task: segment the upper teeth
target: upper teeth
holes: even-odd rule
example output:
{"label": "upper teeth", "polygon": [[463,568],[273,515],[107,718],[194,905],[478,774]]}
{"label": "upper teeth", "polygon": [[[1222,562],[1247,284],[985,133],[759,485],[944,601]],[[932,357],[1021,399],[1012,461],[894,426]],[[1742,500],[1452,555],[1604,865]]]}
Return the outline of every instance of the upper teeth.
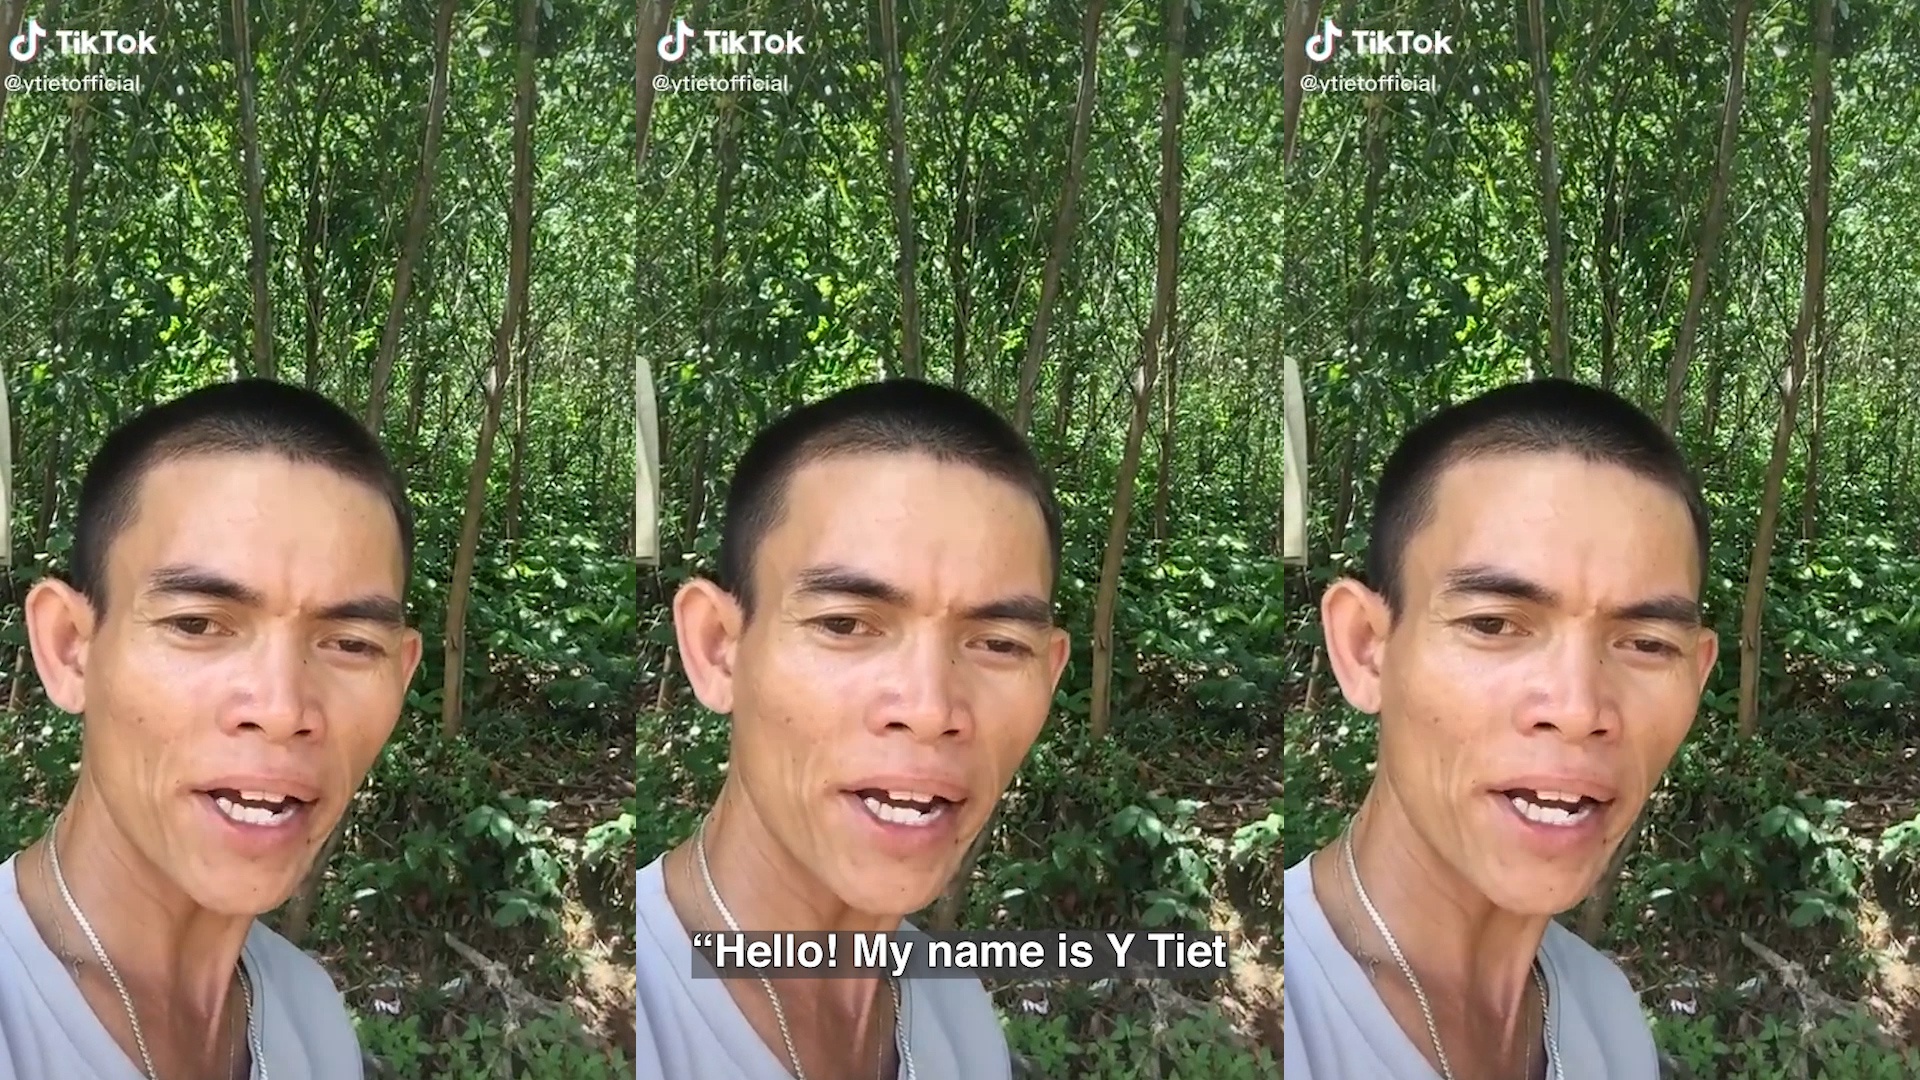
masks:
{"label": "upper teeth", "polygon": [[[945,806],[936,806],[930,810],[924,811],[911,807],[899,806],[870,796],[863,799],[865,805],[873,815],[886,822],[916,826],[927,825],[945,812]],[[889,791],[889,798],[905,798]]]}
{"label": "upper teeth", "polygon": [[1585,797],[1577,794],[1545,790],[1541,790],[1534,793],[1543,801],[1560,802],[1575,804],[1582,802]]}
{"label": "upper teeth", "polygon": [[888,798],[896,802],[909,802],[925,804],[930,804],[935,800],[935,796],[919,792],[909,791],[887,791]]}
{"label": "upper teeth", "polygon": [[[286,820],[294,811],[293,804],[284,805],[278,810],[269,810],[261,807],[242,805],[224,797],[216,797],[215,802],[225,815],[238,822],[259,825],[276,825]],[[253,793],[243,793],[243,798],[252,799],[257,797],[264,801],[271,801],[272,796],[257,796]]]}
{"label": "upper teeth", "polygon": [[243,800],[251,802],[274,803],[284,802],[289,797],[283,794],[254,791],[240,791],[240,796]]}
{"label": "upper teeth", "polygon": [[[1556,807],[1542,806],[1520,796],[1511,796],[1510,801],[1518,813],[1534,822],[1553,825],[1567,825],[1582,820],[1592,812],[1594,804],[1582,803],[1578,809],[1570,812]],[[1544,793],[1540,793],[1543,799],[1549,797]],[[1567,801],[1578,801],[1577,797]]]}

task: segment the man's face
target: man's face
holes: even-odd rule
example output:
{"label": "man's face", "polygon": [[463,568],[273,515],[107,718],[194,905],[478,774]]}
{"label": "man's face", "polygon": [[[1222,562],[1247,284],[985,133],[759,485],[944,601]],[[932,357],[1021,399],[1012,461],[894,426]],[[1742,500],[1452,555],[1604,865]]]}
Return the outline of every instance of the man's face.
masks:
{"label": "man's face", "polygon": [[81,634],[78,678],[58,703],[85,716],[83,762],[120,833],[202,907],[227,914],[255,914],[274,909],[293,892],[395,725],[420,652],[420,637],[402,623],[400,535],[390,507],[374,490],[322,467],[254,453],[195,456],[158,465],[142,481],[132,521],[110,544],[106,569],[106,614]]}
{"label": "man's face", "polygon": [[1718,642],[1698,621],[1695,533],[1682,498],[1617,466],[1589,463],[1567,453],[1473,459],[1446,469],[1435,490],[1431,519],[1407,545],[1402,564],[1405,608],[1378,652],[1377,708],[1381,716],[1380,770],[1429,847],[1497,907],[1535,915],[1565,911],[1588,894],[1690,727]]}
{"label": "man's face", "polygon": [[738,643],[732,678],[735,773],[767,828],[841,900],[857,911],[888,914],[916,911],[939,895],[1039,733],[1067,656],[1067,636],[1050,621],[1051,555],[1043,518],[1031,495],[973,468],[912,454],[838,456],[802,467],[787,488],[783,517],[754,554],[755,610]]}

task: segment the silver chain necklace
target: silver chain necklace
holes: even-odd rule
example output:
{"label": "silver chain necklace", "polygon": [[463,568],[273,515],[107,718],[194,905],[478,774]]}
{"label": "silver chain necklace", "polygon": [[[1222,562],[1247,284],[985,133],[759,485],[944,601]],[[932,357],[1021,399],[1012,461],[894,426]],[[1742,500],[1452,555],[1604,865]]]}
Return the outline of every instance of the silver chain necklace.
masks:
{"label": "silver chain necklace", "polygon": [[[87,938],[97,958],[119,994],[148,1080],[158,1080],[131,997],[117,969],[108,957],[97,934],[73,897],[63,874],[57,850],[56,828],[49,830],[46,838],[50,866],[57,886],[70,913]],[[235,968],[240,978],[245,1006],[248,1038],[254,1066],[258,1071],[259,1080],[269,1080],[255,1017],[253,990],[250,977],[242,963]]]}
{"label": "silver chain necklace", "polygon": [[[1445,1080],[1456,1080],[1438,1035],[1436,1023],[1423,987],[1415,976],[1398,943],[1362,885],[1358,874],[1349,830],[1341,839],[1347,870],[1360,900],[1414,992]],[[1556,1035],[1547,1001],[1546,988],[1538,960],[1530,972],[1541,999],[1548,1072],[1556,1080],[1565,1080]],[[1531,1064],[1531,1045],[1528,1047],[1527,1067],[1530,1080]]]}
{"label": "silver chain necklace", "polygon": [[[709,867],[704,841],[705,824],[696,835],[695,849],[699,867],[711,900],[731,930],[737,934],[743,931],[720,896]],[[760,981],[773,1007],[789,1061],[793,1068],[795,1080],[807,1080],[807,1075],[799,1059],[779,997],[768,978],[762,975]],[[905,1031],[901,991],[898,981],[890,978],[895,1015],[895,1043],[903,1062],[908,1080],[918,1080]],[[880,1075],[884,1078],[884,1052],[881,1053]]]}

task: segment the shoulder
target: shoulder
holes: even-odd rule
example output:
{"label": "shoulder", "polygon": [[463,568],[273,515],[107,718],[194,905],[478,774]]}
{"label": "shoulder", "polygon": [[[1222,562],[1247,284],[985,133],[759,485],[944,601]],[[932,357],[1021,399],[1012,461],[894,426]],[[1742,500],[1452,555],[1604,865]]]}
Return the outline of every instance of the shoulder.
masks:
{"label": "shoulder", "polygon": [[[918,1054],[923,1043],[919,1033],[930,1027],[938,1031],[937,1053],[953,1055],[955,1075],[982,1080],[1004,1080],[1011,1076],[1011,1056],[1002,1021],[983,982],[979,978],[909,976],[905,981],[909,1033]],[[902,923],[901,935],[925,937],[926,931],[910,922]]]}
{"label": "shoulder", "polygon": [[1572,992],[1587,1000],[1600,999],[1631,1004],[1637,1012],[1639,1000],[1624,972],[1614,960],[1559,923],[1555,921],[1550,924],[1542,945],[1554,963],[1564,981],[1570,984]]}
{"label": "shoulder", "polygon": [[359,1080],[364,1074],[362,1052],[345,1000],[332,977],[318,961],[282,936],[257,921],[246,940],[246,958],[266,1004],[262,1035],[269,1057],[293,1055],[306,1059],[310,1075],[319,1080]]}
{"label": "shoulder", "polygon": [[1556,971],[1558,990],[1577,1021],[1590,1029],[1601,1045],[1626,1050],[1629,1046],[1652,1053],[1652,1036],[1640,998],[1620,966],[1610,957],[1555,921],[1551,923],[1541,946]]}
{"label": "shoulder", "polygon": [[260,984],[262,992],[272,996],[303,1030],[319,1033],[328,1040],[353,1032],[345,1000],[333,978],[317,960],[287,939],[260,923],[256,923],[247,938],[246,951],[249,964]]}
{"label": "shoulder", "polygon": [[318,961],[287,939],[261,923],[256,922],[247,938],[246,948],[250,959],[260,970],[260,977],[282,992],[340,1000],[340,993],[332,977]]}
{"label": "shoulder", "polygon": [[974,1080],[1009,1080],[1013,1063],[1002,1022],[982,981],[970,978],[909,978],[907,992],[913,998],[908,1007],[909,1033],[917,1052],[928,1043],[920,1033],[929,1026],[940,1029],[936,1045],[926,1047],[943,1056],[950,1053],[955,1061],[951,1074]]}

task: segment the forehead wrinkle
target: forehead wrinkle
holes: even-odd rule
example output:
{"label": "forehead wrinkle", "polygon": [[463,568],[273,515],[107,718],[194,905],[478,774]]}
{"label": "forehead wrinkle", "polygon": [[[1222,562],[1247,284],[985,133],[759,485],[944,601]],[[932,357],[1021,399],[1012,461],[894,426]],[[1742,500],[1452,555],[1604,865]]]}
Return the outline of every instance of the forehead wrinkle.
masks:
{"label": "forehead wrinkle", "polygon": [[[394,578],[366,572],[397,551],[398,529],[378,492],[357,481],[309,463],[263,455],[226,455],[240,464],[214,468],[204,477],[194,473],[219,462],[220,455],[196,454],[160,464],[144,479],[137,511],[107,551],[110,580],[116,572],[140,576],[131,583],[138,596],[193,593],[261,608],[290,605],[305,613],[375,601],[382,609],[398,603],[404,572],[401,558],[393,559]],[[304,474],[292,477],[310,497],[288,505],[276,501],[288,491],[267,474],[283,470]],[[317,548],[337,545],[368,557],[348,561]],[[265,490],[264,499],[236,498],[236,492]],[[312,596],[293,596],[302,581]],[[298,567],[324,567],[316,577]],[[141,564],[160,565],[142,575]]]}
{"label": "forehead wrinkle", "polygon": [[[969,609],[1029,595],[1045,596],[1051,569],[1045,519],[1024,490],[964,464],[943,462],[925,455],[847,456],[817,461],[794,475],[782,525],[768,534],[769,550],[785,543],[784,557],[759,560],[772,569],[774,563],[851,571],[899,591],[910,606],[940,604],[952,609]],[[941,507],[963,497],[976,511],[936,531],[927,524],[929,515],[941,512],[923,505],[931,492],[942,492]],[[1035,580],[1028,582],[1025,561],[1015,549],[1030,529],[1034,546]],[[802,596],[804,571],[775,583],[783,595]],[[845,479],[834,474],[849,467],[876,468],[873,476]]]}
{"label": "forehead wrinkle", "polygon": [[[1619,467],[1563,455],[1502,455],[1457,464],[1441,478],[1428,527],[1416,534],[1406,553],[1406,566],[1429,584],[1423,591],[1431,600],[1459,593],[1460,580],[1490,571],[1516,585],[1529,584],[1545,591],[1533,601],[1586,611],[1615,611],[1693,594],[1694,543],[1684,503],[1660,486]],[[1621,505],[1604,523],[1582,520],[1592,514],[1592,500],[1570,501],[1581,491]],[[1496,588],[1487,591],[1508,596],[1520,591]],[[1678,562],[1660,556],[1670,546]]]}

